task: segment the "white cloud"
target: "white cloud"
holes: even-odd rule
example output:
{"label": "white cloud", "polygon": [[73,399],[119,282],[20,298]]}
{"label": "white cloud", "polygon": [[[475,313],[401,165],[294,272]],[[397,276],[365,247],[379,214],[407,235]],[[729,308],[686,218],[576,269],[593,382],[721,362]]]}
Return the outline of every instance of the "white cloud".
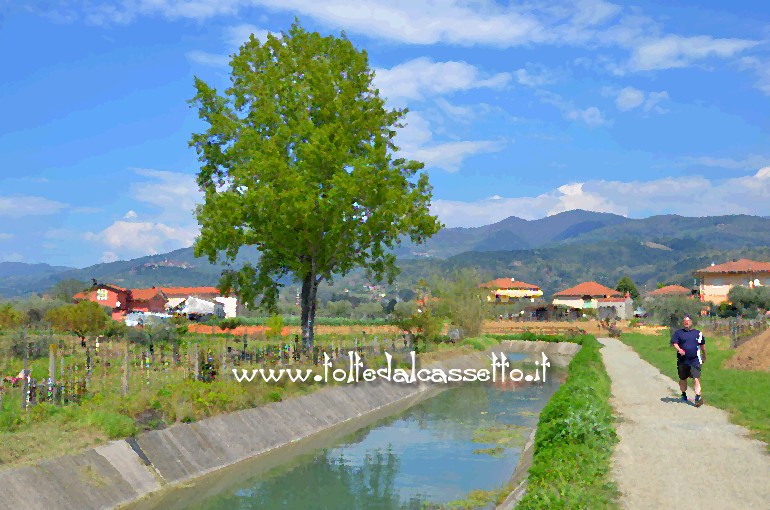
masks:
{"label": "white cloud", "polygon": [[9,240],[14,238],[16,236],[13,234],[0,232],[0,241],[5,240]]}
{"label": "white cloud", "polygon": [[225,32],[225,40],[230,47],[238,48],[248,41],[251,34],[253,34],[263,44],[266,42],[269,31],[250,24],[241,24],[227,28]]}
{"label": "white cloud", "polygon": [[476,154],[500,151],[505,146],[505,142],[489,140],[465,141],[435,142],[429,124],[426,119],[416,112],[408,112],[406,119],[406,126],[397,132],[396,143],[400,148],[400,153],[405,157],[421,161],[429,168],[438,168],[450,172],[458,171],[463,161],[468,157]]}
{"label": "white cloud", "polygon": [[22,262],[28,259],[25,256],[18,252],[11,252],[13,253],[0,254],[0,262]]}
{"label": "white cloud", "polygon": [[708,156],[693,157],[683,158],[684,163],[692,163],[705,166],[729,169],[746,170],[754,169],[760,167],[770,166],[770,157],[753,154],[743,159],[724,158],[720,158]]}
{"label": "white cloud", "polygon": [[374,85],[380,90],[381,95],[393,103],[402,104],[407,100],[421,100],[427,97],[435,97],[459,91],[481,88],[489,88],[498,89],[507,85],[512,77],[507,73],[499,73],[484,77],[478,68],[465,62],[452,61],[444,62],[434,62],[427,58],[421,57],[395,66],[389,69],[375,69]]}
{"label": "white cloud", "polygon": [[638,107],[644,102],[645,94],[641,91],[632,87],[624,87],[618,94],[616,100],[616,104],[619,110],[626,111]]}
{"label": "white cloud", "polygon": [[184,247],[191,246],[197,234],[197,229],[189,227],[175,227],[163,223],[143,222],[132,222],[119,220],[98,233],[85,233],[85,239],[91,241],[97,241],[108,247],[111,251],[124,257],[149,255],[161,253]]}
{"label": "white cloud", "polygon": [[[503,198],[498,196],[471,202],[435,200],[431,208],[448,227],[466,227],[490,224],[512,215],[528,219],[534,219],[573,209],[582,209],[619,214],[632,217],[642,217],[655,214],[679,214],[685,216],[701,216],[735,214],[770,215],[770,167],[765,167],[749,175],[717,181],[712,181],[701,176],[670,177],[649,181],[608,181],[602,180],[568,183],[546,193],[532,197]],[[681,200],[681,196],[687,196],[689,200]]]}
{"label": "white cloud", "polygon": [[105,251],[102,255],[101,260],[99,260],[103,263],[108,263],[118,261],[119,259],[118,255],[114,252],[110,251]]}
{"label": "white cloud", "polygon": [[519,84],[531,87],[541,87],[545,85],[552,84],[557,81],[556,73],[541,66],[530,64],[528,64],[528,68],[523,68],[519,69],[514,73],[516,80]]}
{"label": "white cloud", "polygon": [[565,118],[571,120],[578,120],[583,122],[590,127],[594,127],[611,124],[603,115],[600,109],[594,106],[583,108],[576,107],[571,101],[565,99],[559,95],[548,91],[538,90],[535,92],[543,103],[552,105],[561,110]]}
{"label": "white cloud", "polygon": [[685,37],[677,35],[667,35],[663,37],[642,42],[636,45],[633,49],[629,65],[632,70],[643,71],[687,67],[696,61],[712,57],[729,58],[757,45],[757,42],[739,39],[716,39],[709,36],[703,36]]}
{"label": "white cloud", "polygon": [[0,196],[0,217],[7,217],[16,218],[28,216],[41,216],[57,214],[69,206],[60,202],[37,196],[16,196]]}
{"label": "white cloud", "polygon": [[[114,222],[99,232],[86,232],[81,238],[105,247],[103,260],[110,261],[160,253],[191,246],[199,230],[194,215],[194,207],[203,200],[193,174],[147,169],[131,168],[132,172],[141,179],[129,186],[131,198],[144,205],[141,221],[137,221],[139,214],[131,208],[121,219]],[[59,238],[67,232],[50,231],[46,237]]]}
{"label": "white cloud", "polygon": [[198,64],[207,66],[220,67],[224,68],[228,66],[231,59],[226,55],[217,54],[196,50],[185,53],[185,57],[191,62]]}
{"label": "white cloud", "polygon": [[147,169],[132,168],[131,170],[137,175],[148,179],[131,184],[130,191],[132,198],[140,202],[154,206],[165,221],[182,222],[193,222],[193,212],[197,204],[201,202],[203,197],[198,187],[195,175],[184,173]]}
{"label": "white cloud", "polygon": [[[169,19],[193,19],[201,22],[219,16],[235,16],[245,8],[257,6],[310,18],[329,28],[407,44],[428,45],[441,43],[465,46],[480,45],[499,47],[529,46],[537,44],[568,45],[594,49],[598,47],[620,47],[630,52],[626,63],[613,62],[608,65],[617,73],[665,69],[687,66],[706,58],[731,58],[756,45],[757,41],[733,38],[715,38],[708,35],[685,36],[665,33],[660,23],[642,14],[637,7],[625,7],[601,0],[559,1],[510,3],[505,6],[493,0],[415,0],[408,2],[396,2],[381,0],[123,0],[118,3],[85,2],[87,21],[98,25],[131,23],[141,16],[163,16]],[[38,14],[71,20],[70,7],[38,8]],[[212,58],[200,60],[214,63]]]}
{"label": "white cloud", "polygon": [[669,94],[665,91],[647,93],[633,87],[626,87],[615,93],[616,97],[615,101],[617,108],[621,111],[628,111],[640,107],[645,112],[666,113],[667,111],[659,105],[662,101],[669,99]]}

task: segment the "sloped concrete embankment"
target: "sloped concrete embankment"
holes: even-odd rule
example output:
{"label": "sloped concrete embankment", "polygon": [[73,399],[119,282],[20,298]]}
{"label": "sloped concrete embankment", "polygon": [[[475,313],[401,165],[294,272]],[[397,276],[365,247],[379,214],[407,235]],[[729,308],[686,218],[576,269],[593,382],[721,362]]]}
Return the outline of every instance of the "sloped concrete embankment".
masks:
{"label": "sloped concrete embankment", "polygon": [[[163,430],[144,433],[132,438],[117,441],[74,455],[43,461],[36,465],[16,468],[0,472],[0,490],[5,508],[87,509],[107,509],[124,505],[165,487],[181,483],[307,437],[330,428],[436,389],[436,384],[391,384],[380,381],[324,388],[311,394],[260,407],[214,417],[191,424],[179,424]],[[565,355],[571,357],[565,344],[507,341],[494,351],[537,353],[544,352],[553,360]],[[446,370],[454,368],[490,368],[489,353],[478,352],[427,365],[423,368],[440,368]]]}

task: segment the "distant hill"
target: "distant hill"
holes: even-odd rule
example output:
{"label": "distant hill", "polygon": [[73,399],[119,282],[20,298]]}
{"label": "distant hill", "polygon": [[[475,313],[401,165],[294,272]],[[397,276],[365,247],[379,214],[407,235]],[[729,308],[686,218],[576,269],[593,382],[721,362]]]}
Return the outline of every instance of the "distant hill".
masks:
{"label": "distant hill", "polygon": [[624,224],[630,220],[620,215],[579,210],[574,210],[535,220],[526,220],[513,216],[491,225],[471,228],[444,228],[423,245],[416,246],[411,243],[404,243],[396,252],[397,256],[403,258],[424,256],[446,258],[463,252],[530,249],[568,240],[584,234],[608,227]]}
{"label": "distant hill", "polygon": [[[457,268],[474,267],[490,278],[512,276],[539,285],[549,294],[582,281],[594,280],[612,287],[623,274],[629,274],[642,290],[645,284],[653,288],[658,281],[692,286],[691,272],[714,261],[718,263],[743,257],[770,260],[770,218],[741,215],[694,218],[671,215],[656,216],[644,219],[630,219],[617,215],[584,211],[571,211],[532,221],[511,217],[494,224],[480,227],[443,229],[423,246],[416,247],[406,244],[396,250],[402,272],[398,282],[409,286],[420,278],[433,274],[448,273]],[[95,279],[128,287],[215,285],[223,267],[194,257],[192,247],[167,253],[125,261],[100,264],[81,269],[55,267],[42,264],[0,263],[0,295],[10,297],[45,291],[61,280],[70,278],[85,281]],[[335,281],[335,288],[357,286],[367,280],[360,271]],[[243,251],[235,265],[258,261],[258,253],[253,249]]]}
{"label": "distant hill", "polygon": [[24,293],[30,282],[54,278],[59,274],[73,269],[72,268],[61,266],[52,266],[44,263],[32,264],[20,262],[0,262],[0,296],[12,296]]}

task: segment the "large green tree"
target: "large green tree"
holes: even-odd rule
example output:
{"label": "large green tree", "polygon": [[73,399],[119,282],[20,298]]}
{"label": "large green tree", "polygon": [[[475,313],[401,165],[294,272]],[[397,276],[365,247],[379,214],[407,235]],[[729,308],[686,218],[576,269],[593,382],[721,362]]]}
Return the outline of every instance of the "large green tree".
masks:
{"label": "large green tree", "polygon": [[391,250],[405,236],[419,244],[442,227],[438,220],[428,212],[433,190],[420,162],[399,157],[394,138],[407,110],[388,110],[372,82],[374,76],[366,52],[357,50],[346,37],[323,36],[305,31],[296,21],[287,34],[261,41],[252,36],[231,59],[231,86],[222,94],[196,77],[197,93],[191,102],[208,128],[190,139],[202,165],[197,180],[206,200],[195,211],[202,231],[195,244],[196,256],[206,255],[213,263],[220,257],[232,264],[242,246],[255,246],[261,254],[258,264],[223,270],[220,289],[235,291],[246,304],[275,308],[281,279],[290,276],[301,283],[301,320],[304,342],[312,346],[318,284],[348,273],[355,267],[365,267],[371,279],[392,281],[398,271]]}
{"label": "large green tree", "polygon": [[629,293],[632,299],[636,299],[640,296],[637,288],[632,279],[627,275],[625,275],[617,281],[616,290],[622,293]]}
{"label": "large green tree", "polygon": [[73,333],[83,340],[87,337],[102,333],[105,329],[110,321],[110,317],[102,306],[95,302],[86,300],[75,304],[63,306],[49,310],[46,314],[46,319],[57,331]]}

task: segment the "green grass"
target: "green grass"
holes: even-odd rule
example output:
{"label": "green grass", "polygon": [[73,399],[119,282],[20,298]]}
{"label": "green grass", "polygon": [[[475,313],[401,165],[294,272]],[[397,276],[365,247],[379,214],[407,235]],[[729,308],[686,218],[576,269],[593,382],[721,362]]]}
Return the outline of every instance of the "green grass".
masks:
{"label": "green grass", "polygon": [[[734,423],[744,426],[754,432],[757,438],[770,445],[770,378],[770,372],[758,371],[746,371],[723,368],[723,363],[735,353],[730,347],[728,339],[718,338],[707,338],[706,350],[707,360],[703,367],[701,380],[703,396],[706,403],[726,410]],[[636,334],[624,334],[621,340],[635,350],[643,358],[674,380],[678,380],[676,369],[676,356],[669,344],[669,337],[662,335],[656,336]]]}
{"label": "green grass", "polygon": [[[613,410],[609,404],[610,392],[610,381],[603,364],[599,350],[601,346],[592,335],[582,335],[568,339],[579,343],[583,346],[570,363],[566,381],[553,396],[541,413],[535,439],[533,464],[529,471],[527,492],[516,509],[529,509],[618,508],[616,487],[610,478],[610,464],[613,447],[617,440],[614,428]],[[556,340],[551,338],[536,338],[551,341]]]}

